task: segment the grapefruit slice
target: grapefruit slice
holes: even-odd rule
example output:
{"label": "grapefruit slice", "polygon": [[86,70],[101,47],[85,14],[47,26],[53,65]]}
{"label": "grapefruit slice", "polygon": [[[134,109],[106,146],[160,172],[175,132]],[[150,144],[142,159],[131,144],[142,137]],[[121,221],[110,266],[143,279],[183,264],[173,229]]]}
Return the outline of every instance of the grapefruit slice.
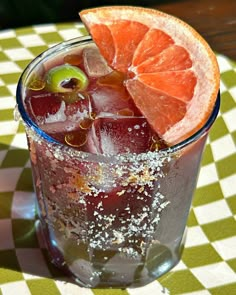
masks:
{"label": "grapefruit slice", "polygon": [[98,48],[110,67],[125,74],[126,78],[124,83],[135,103],[158,135],[171,145],[175,144],[191,135],[203,126],[213,109],[219,89],[220,76],[217,61],[214,53],[206,42],[192,27],[175,17],[156,10],[138,7],[120,6],[110,6],[83,10],[80,14],[81,19],[90,33]]}

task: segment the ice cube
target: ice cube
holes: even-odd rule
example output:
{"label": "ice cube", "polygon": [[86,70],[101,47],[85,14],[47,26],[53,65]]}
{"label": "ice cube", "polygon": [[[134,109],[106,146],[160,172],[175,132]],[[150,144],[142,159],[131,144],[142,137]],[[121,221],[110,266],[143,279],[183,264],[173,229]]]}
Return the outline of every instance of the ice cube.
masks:
{"label": "ice cube", "polygon": [[27,110],[33,120],[38,124],[50,123],[57,122],[61,122],[66,120],[77,121],[84,118],[89,116],[91,112],[91,108],[89,95],[86,93],[78,93],[74,92],[64,93],[50,93],[40,92],[39,94],[35,94],[28,96],[25,103],[26,103]]}
{"label": "ice cube", "polygon": [[96,119],[92,127],[93,132],[94,133],[90,132],[89,136],[93,136],[93,142],[96,147],[97,152],[104,154],[111,154],[113,155],[123,153],[140,153],[149,151],[152,144],[152,141],[155,134],[147,122],[145,118],[137,117],[105,117]]}
{"label": "ice cube", "polygon": [[129,110],[133,117],[134,116],[142,116],[140,112],[135,105],[132,99],[127,92],[124,87],[119,87],[115,88],[109,87],[101,87],[103,88],[96,89],[90,93],[91,99],[91,105],[93,109],[93,113],[94,112],[100,117],[110,114],[116,115],[122,113],[122,110]]}
{"label": "ice cube", "polygon": [[99,153],[95,144],[93,140],[93,136],[91,136],[91,132],[90,128],[86,129],[82,129],[81,127],[81,123],[83,120],[74,121],[68,120],[64,121],[66,122],[60,122],[54,123],[44,124],[40,126],[43,131],[56,140],[75,149],[86,152],[97,154]]}
{"label": "ice cube", "polygon": [[[50,136],[59,142],[73,146],[75,140],[78,142],[78,149],[82,150],[87,149],[86,145],[81,144],[82,138],[79,145],[80,132],[84,139],[82,143],[86,143],[86,139],[84,130],[90,127],[87,121],[93,121],[92,116],[89,96],[82,93],[58,93],[48,94],[42,93],[39,95],[34,95],[28,98],[27,103],[27,108],[30,112],[32,118],[40,127],[40,128]],[[70,144],[66,140],[68,136],[76,136],[76,139],[72,139]]]}
{"label": "ice cube", "polygon": [[89,117],[91,112],[92,112],[89,95],[86,93],[77,93],[76,96],[77,96],[76,99],[67,100],[63,99],[66,101],[66,108],[65,113],[68,119],[72,120],[73,121],[77,121],[84,118]]}
{"label": "ice cube", "polygon": [[83,49],[84,66],[87,73],[89,77],[100,77],[108,74],[112,72],[112,70],[107,64],[105,60],[101,55],[98,49],[95,44],[93,44]]}
{"label": "ice cube", "polygon": [[62,104],[62,102],[60,98],[57,94],[53,93],[45,93],[41,92],[38,94],[36,94],[29,97],[27,99],[25,102],[27,109],[28,112],[31,117],[37,124],[42,123],[46,120],[47,117],[51,115],[55,115],[60,109]]}

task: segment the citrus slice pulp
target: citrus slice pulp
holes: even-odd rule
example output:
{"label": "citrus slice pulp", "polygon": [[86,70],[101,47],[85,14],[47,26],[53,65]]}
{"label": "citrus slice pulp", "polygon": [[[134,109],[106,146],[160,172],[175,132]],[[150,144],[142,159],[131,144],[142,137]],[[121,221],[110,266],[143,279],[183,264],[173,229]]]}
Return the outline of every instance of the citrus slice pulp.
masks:
{"label": "citrus slice pulp", "polygon": [[154,9],[126,6],[111,6],[84,10],[79,13],[82,20],[109,66],[114,69],[125,74],[126,78],[124,83],[135,103],[155,131],[170,145],[176,144],[191,135],[203,126],[213,109],[219,89],[220,76],[216,56],[203,38],[189,25],[177,18]]}

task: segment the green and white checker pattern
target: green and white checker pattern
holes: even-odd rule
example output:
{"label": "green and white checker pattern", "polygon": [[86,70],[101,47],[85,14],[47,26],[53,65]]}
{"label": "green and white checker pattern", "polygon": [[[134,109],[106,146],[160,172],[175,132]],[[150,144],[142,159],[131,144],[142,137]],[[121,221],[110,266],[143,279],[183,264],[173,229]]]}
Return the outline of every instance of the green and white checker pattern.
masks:
{"label": "green and white checker pattern", "polygon": [[43,242],[35,222],[35,208],[30,166],[23,125],[13,120],[13,111],[15,104],[15,96],[16,84],[21,73],[30,60],[47,48],[63,40],[79,36],[85,33],[84,29],[78,22],[69,24],[43,25],[0,32],[0,180],[0,295],[102,295],[124,295],[190,294],[206,295],[211,294],[236,294],[236,152],[236,63],[221,55],[217,55],[221,70],[221,84],[222,100],[220,114],[210,133],[203,159],[197,189],[188,223],[188,231],[186,245],[181,262],[170,272],[151,284],[140,289],[114,290],[93,290],[81,288],[67,280],[63,274],[50,264]]}

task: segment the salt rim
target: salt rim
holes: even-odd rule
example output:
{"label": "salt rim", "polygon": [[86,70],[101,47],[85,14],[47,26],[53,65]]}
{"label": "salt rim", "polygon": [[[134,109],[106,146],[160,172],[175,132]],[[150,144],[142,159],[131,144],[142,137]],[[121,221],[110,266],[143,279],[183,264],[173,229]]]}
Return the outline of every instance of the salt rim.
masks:
{"label": "salt rim", "polygon": [[192,143],[196,141],[206,133],[209,129],[215,120],[217,116],[219,110],[220,104],[220,91],[219,93],[212,113],[203,127],[194,134],[188,138],[175,145],[156,151],[149,151],[145,153],[135,154],[137,153],[127,153],[115,155],[109,154],[94,154],[81,151],[77,150],[57,141],[42,130],[28,117],[28,121],[25,121],[20,112],[18,103],[15,107],[14,112],[14,117],[16,121],[21,120],[28,134],[30,134],[34,139],[38,143],[44,140],[47,141],[49,146],[56,148],[57,153],[59,158],[64,159],[65,154],[70,157],[74,157],[92,162],[105,162],[112,160],[115,162],[120,162],[129,163],[137,161],[155,161],[165,157],[167,160],[174,156],[175,157],[179,157],[181,154],[183,149]]}

